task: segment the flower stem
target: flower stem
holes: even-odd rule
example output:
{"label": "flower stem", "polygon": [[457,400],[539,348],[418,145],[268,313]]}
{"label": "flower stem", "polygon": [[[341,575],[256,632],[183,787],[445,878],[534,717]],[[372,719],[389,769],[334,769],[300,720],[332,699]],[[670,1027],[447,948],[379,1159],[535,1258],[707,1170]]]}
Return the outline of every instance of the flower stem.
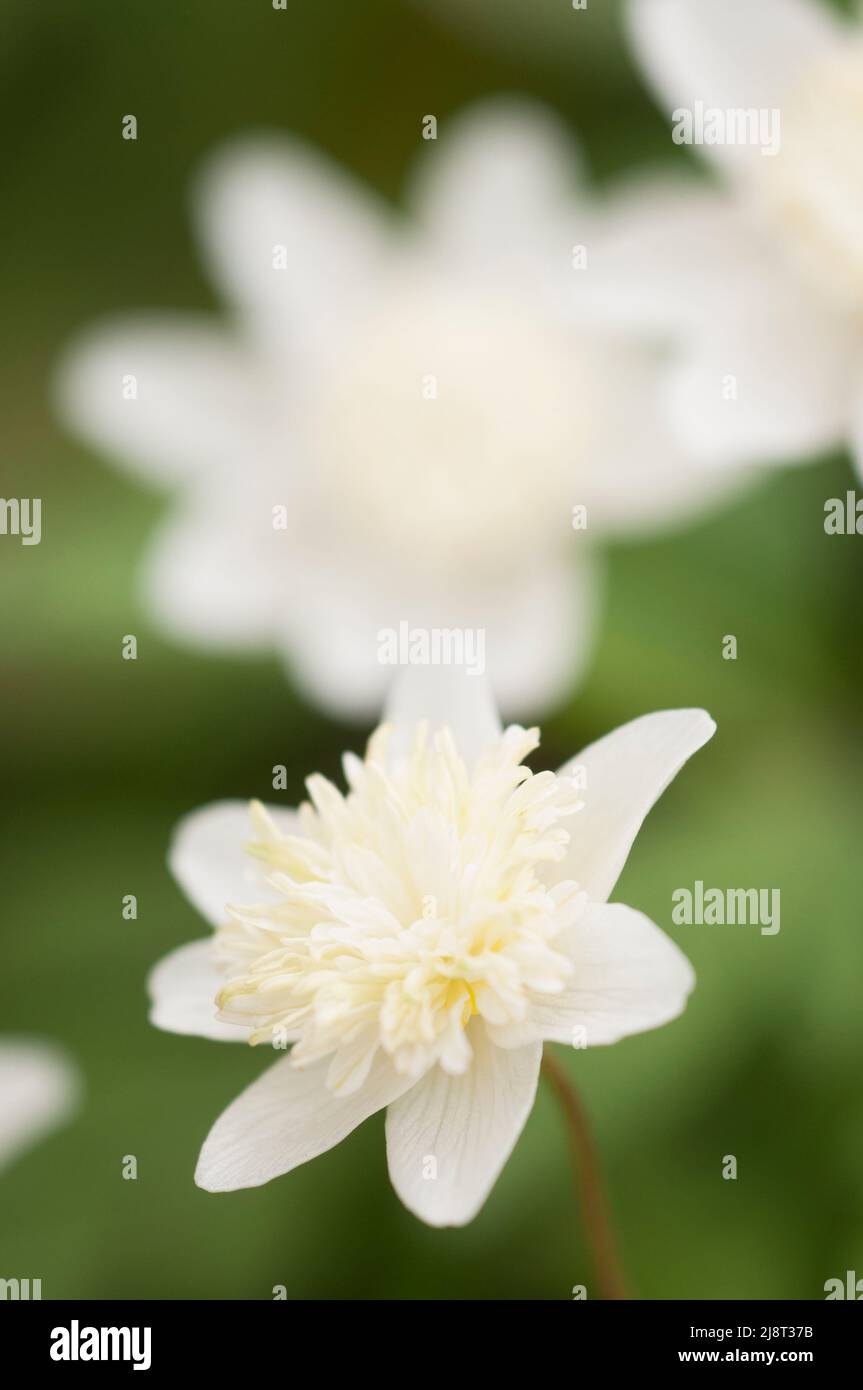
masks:
{"label": "flower stem", "polygon": [[629,1297],[618,1257],[606,1199],[598,1155],[581,1101],[564,1067],[546,1048],[543,1055],[542,1068],[562,1107],[566,1121],[575,1172],[575,1183],[584,1221],[593,1250],[598,1284],[602,1297],[607,1300],[624,1300]]}

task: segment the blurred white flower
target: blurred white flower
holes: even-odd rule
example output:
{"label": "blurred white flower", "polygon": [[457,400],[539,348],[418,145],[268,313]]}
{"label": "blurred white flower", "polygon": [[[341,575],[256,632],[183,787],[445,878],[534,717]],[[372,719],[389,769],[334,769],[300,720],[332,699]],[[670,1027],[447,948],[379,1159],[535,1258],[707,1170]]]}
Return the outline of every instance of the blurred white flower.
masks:
{"label": "blurred white flower", "polygon": [[[439,141],[422,141],[404,219],[299,141],[255,139],[235,144],[213,159],[196,190],[195,211],[208,267],[233,309],[230,330],[209,321],[147,317],[97,328],[70,350],[60,373],[59,399],[70,425],[141,476],[177,490],[180,497],[148,556],[144,580],[146,599],[164,630],[188,642],[239,649],[277,647],[304,688],[332,709],[372,714],[381,707],[388,671],[378,663],[376,633],[399,625],[486,630],[490,674],[505,710],[533,706],[563,696],[587,651],[591,630],[593,541],[606,535],[659,528],[706,502],[726,482],[688,465],[663,424],[657,398],[657,359],[579,307],[595,244],[591,203],[575,189],[578,162],[564,132],[546,112],[512,101],[496,102],[442,126]],[[573,530],[573,507],[587,507],[587,531]]]}
{"label": "blurred white flower", "polygon": [[533,1104],[544,1040],[580,1047],[606,1044],[667,1022],[681,1013],[695,977],[678,946],[640,912],[606,902],[645,815],[684,762],[710,738],[716,726],[703,710],[665,711],[636,720],[591,746],[559,771],[533,774],[521,762],[538,744],[537,730],[501,728],[486,684],[455,673],[409,673],[397,683],[384,725],[372,736],[365,760],[345,757],[346,797],[320,775],[308,779],[309,801],[297,813],[253,807],[255,842],[244,855],[249,808],[234,801],[206,807],[180,823],[171,852],[172,870],[193,902],[219,931],[170,953],[151,974],[152,1022],[171,1032],[294,1046],[225,1110],[205,1141],[195,1178],[213,1192],[260,1185],[331,1148],[370,1115],[385,1107],[389,1175],[404,1205],[431,1225],[462,1225],[478,1213],[511,1151]]}
{"label": "blurred white flower", "polygon": [[8,1166],[25,1151],[68,1120],[75,1111],[80,1089],[78,1074],[64,1052],[54,1045],[40,1039],[25,1037],[5,1037],[0,1042],[0,1170]]}
{"label": "blurred white flower", "polygon": [[859,467],[863,437],[863,31],[815,0],[629,0],[630,29],[636,54],[667,113],[695,110],[777,112],[778,152],[764,154],[757,143],[703,143],[697,149],[717,176],[712,186],[680,181],[634,187],[615,209],[616,233],[608,235],[595,262],[593,293],[630,328],[638,317],[644,329],[678,342],[665,386],[670,421],[684,449],[703,462],[789,462],[846,442],[855,448]]}

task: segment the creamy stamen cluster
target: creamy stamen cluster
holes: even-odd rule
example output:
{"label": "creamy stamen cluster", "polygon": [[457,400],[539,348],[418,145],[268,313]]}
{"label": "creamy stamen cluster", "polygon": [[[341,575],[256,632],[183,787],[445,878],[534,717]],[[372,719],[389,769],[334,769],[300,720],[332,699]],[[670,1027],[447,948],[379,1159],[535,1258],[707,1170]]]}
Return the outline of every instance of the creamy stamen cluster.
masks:
{"label": "creamy stamen cluster", "polygon": [[370,739],[365,759],[345,756],[346,796],[322,775],[307,779],[309,799],[299,810],[298,834],[282,834],[259,803],[251,807],[258,838],[248,850],[267,867],[278,900],[249,907],[230,906],[230,922],[216,936],[217,959],[228,977],[217,1001],[221,1019],[250,1027],[252,1042],[293,1043],[292,1060],[301,1067],[330,1057],[326,1085],[346,1094],[360,1088],[382,1048],[399,1072],[419,1077],[436,1062],[453,1075],[467,1070],[473,1056],[467,1029],[473,1019],[496,1025],[523,1020],[533,995],[559,993],[572,972],[571,962],[554,944],[579,898],[578,884],[568,880],[546,887],[541,869],[564,856],[571,836],[562,822],[582,807],[574,780],[548,771],[533,774],[523,761],[539,744],[538,731],[509,726],[469,771],[448,728],[434,733],[420,723],[405,757],[392,756],[393,730],[383,724]]}

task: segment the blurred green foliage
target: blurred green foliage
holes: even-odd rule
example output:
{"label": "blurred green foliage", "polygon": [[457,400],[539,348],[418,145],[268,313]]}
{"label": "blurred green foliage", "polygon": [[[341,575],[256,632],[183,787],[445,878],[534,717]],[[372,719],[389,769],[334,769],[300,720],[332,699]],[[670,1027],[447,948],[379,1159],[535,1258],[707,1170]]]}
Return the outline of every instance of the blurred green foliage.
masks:
{"label": "blurred green foliage", "polygon": [[[50,411],[51,368],[72,332],[104,314],[131,308],[219,308],[198,266],[187,215],[188,181],[202,153],[240,127],[292,128],[317,143],[395,199],[425,111],[445,116],[483,93],[518,90],[548,101],[577,131],[597,178],[670,155],[666,129],[634,75],[610,4],[558,5],[478,5],[464,25],[447,27],[442,5],[336,0],[274,12],[268,0],[6,2],[0,15],[0,127],[10,135],[0,269],[4,343],[4,494],[43,497],[43,544],[0,544],[0,762],[2,773],[0,1030],[44,1034],[67,1043],[86,1071],[87,1103],[77,1120],[11,1169],[0,1182],[0,1274],[42,1277],[45,1297],[268,1298],[277,1283],[293,1298],[565,1298],[593,1274],[574,1205],[562,1122],[545,1093],[482,1216],[464,1231],[428,1231],[401,1208],[387,1184],[380,1116],[331,1153],[262,1190],[212,1197],[192,1185],[197,1149],[212,1119],[269,1058],[245,1049],[159,1034],[146,1024],[145,971],[164,951],[204,930],[165,871],[165,844],[179,814],[216,796],[269,794],[273,763],[290,768],[289,805],[313,768],[336,776],[342,748],[362,745],[367,729],[337,727],[299,701],[274,660],[211,659],[170,647],[150,629],[134,593],[137,564],[165,501],[135,486],[61,433]],[[632,1284],[643,1297],[821,1298],[825,1278],[863,1265],[863,1087],[859,883],[863,552],[858,538],[824,536],[823,501],[854,485],[847,459],[839,457],[767,475],[745,497],[684,535],[609,550],[602,638],[585,687],[547,723],[542,757],[552,767],[616,723],[655,708],[701,703],[718,719],[719,733],[666,794],[641,834],[616,894],[668,928],[693,959],[700,984],[682,1021],[612,1048],[566,1058],[594,1118]],[[694,882],[782,887],[782,932],[768,939],[752,928],[671,927],[671,891]],[[131,110],[140,118],[137,145],[119,140],[120,117]],[[119,660],[121,635],[139,634],[138,663]],[[517,12],[523,42],[501,42],[500,30]],[[120,898],[138,894],[139,921],[122,921]],[[139,1157],[139,1181],[121,1180],[122,1155]],[[738,1156],[738,1182],[721,1181],[722,1155]],[[739,637],[738,661],[721,660],[722,635]],[[551,13],[567,52],[539,32]]]}

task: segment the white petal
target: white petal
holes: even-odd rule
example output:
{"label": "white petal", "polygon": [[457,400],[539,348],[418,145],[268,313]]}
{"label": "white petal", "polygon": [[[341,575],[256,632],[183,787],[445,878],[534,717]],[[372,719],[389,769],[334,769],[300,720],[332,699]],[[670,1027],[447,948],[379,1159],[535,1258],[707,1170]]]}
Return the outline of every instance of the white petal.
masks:
{"label": "white petal", "polygon": [[51,1044],[32,1038],[8,1038],[0,1042],[0,1168],[4,1168],[23,1152],[70,1118],[76,1109],[81,1087],[76,1070],[64,1052]]}
{"label": "white petal", "polygon": [[[685,448],[674,431],[662,393],[668,369],[644,351],[628,351],[619,346],[608,355],[605,382],[610,394],[597,412],[597,422],[590,447],[592,468],[581,484],[578,499],[588,507],[588,537],[593,526],[601,534],[612,536],[648,533],[691,521],[693,516],[725,500],[752,478],[751,470],[740,467],[740,460],[725,459],[723,468],[711,467],[692,457],[692,447]],[[722,377],[715,384],[716,397],[721,397]],[[619,401],[626,399],[627,410],[620,410]],[[577,545],[581,533],[574,532],[574,540]]]}
{"label": "white petal", "polygon": [[[251,821],[249,801],[227,800],[208,805],[187,815],[176,825],[169,854],[169,866],[190,901],[214,927],[222,927],[227,919],[226,904],[246,905],[267,901],[278,901],[279,894],[265,883],[266,869],[243,849],[257,838]],[[286,834],[297,834],[298,824],[296,812],[268,805],[267,809],[280,831]]]}
{"label": "white petal", "polygon": [[469,1030],[475,1058],[464,1075],[452,1076],[437,1067],[388,1109],[386,1125],[388,1164],[391,1181],[404,1205],[423,1221],[434,1226],[456,1226],[468,1223],[479,1212],[511,1152],[533,1106],[542,1052],[538,1043],[511,1050],[495,1047],[488,1039],[484,1026]]}
{"label": "white petal", "polygon": [[[606,457],[628,459],[625,436],[632,420],[649,443],[650,455],[640,465],[644,484],[657,475],[656,508],[684,509],[690,484],[695,502],[700,479],[708,499],[710,485],[720,483],[714,467],[788,461],[829,447],[839,440],[847,423],[847,402],[858,357],[854,321],[811,290],[766,236],[761,225],[732,198],[677,181],[640,180],[618,195],[597,238],[581,300],[582,308],[597,320],[625,329],[641,329],[673,344],[670,364],[641,360],[642,388],[631,369],[623,378],[631,408],[616,417],[621,440]],[[651,511],[648,488],[620,489],[637,519],[642,500]],[[623,483],[620,466],[597,468],[598,477]],[[678,476],[684,485],[675,500],[672,484]]]}
{"label": "white petal", "polygon": [[[666,411],[675,435],[689,454],[711,474],[711,466],[750,462],[783,463],[808,460],[813,454],[839,445],[848,427],[848,405],[857,358],[850,319],[847,324],[804,303],[790,283],[784,296],[775,300],[771,310],[760,313],[758,304],[739,290],[740,320],[726,332],[717,324],[700,349],[683,359],[669,373],[665,388]],[[734,378],[734,395],[729,398],[722,388],[730,375]]]}
{"label": "white petal", "polygon": [[[379,662],[380,635],[386,628],[398,633],[402,621],[412,628],[464,629],[475,643],[482,643],[481,660],[473,663],[478,672],[458,681],[465,668],[453,668],[452,677],[416,674],[416,707],[428,702],[431,720],[438,719],[436,690],[447,685],[479,704],[486,702],[473,687],[487,674],[496,699],[509,717],[530,719],[563,698],[577,680],[592,649],[597,589],[594,556],[581,548],[570,529],[566,512],[562,518],[563,548],[547,558],[522,567],[513,563],[506,578],[460,586],[457,592],[408,589],[407,579],[395,589],[387,572],[371,573],[359,555],[353,569],[333,556],[309,558],[302,604],[296,605],[281,633],[289,674],[317,701],[341,717],[375,719],[399,669]],[[463,738],[474,739],[469,722],[463,725]],[[480,731],[492,725],[481,715]],[[414,717],[414,709],[408,709],[406,723]]]}
{"label": "white petal", "polygon": [[577,683],[593,653],[600,584],[594,553],[580,549],[576,532],[570,532],[570,553],[553,560],[539,558],[525,570],[513,569],[507,581],[477,597],[476,612],[485,634],[486,659],[491,686],[502,710],[509,717],[528,721],[564,699]]}
{"label": "white petal", "polygon": [[537,268],[547,253],[556,247],[561,267],[568,266],[569,243],[562,233],[574,202],[574,192],[580,173],[580,162],[572,140],[562,123],[545,108],[525,100],[498,98],[479,103],[464,114],[441,122],[438,143],[429,145],[417,160],[410,202],[428,236],[429,246],[451,266],[454,260],[465,259],[481,274],[502,265],[530,270]]}
{"label": "white petal", "polygon": [[228,1041],[246,1041],[251,1030],[220,1021],[216,1015],[216,995],[226,981],[215,967],[212,937],[182,945],[162,958],[151,971],[148,981],[148,990],[152,1003],[149,1018],[154,1026],[171,1033]]}
{"label": "white petal", "polygon": [[[290,371],[298,371],[314,349],[331,347],[347,325],[372,302],[389,250],[390,229],[383,207],[376,204],[366,189],[328,159],[299,140],[273,138],[235,141],[216,154],[202,172],[196,203],[200,233],[215,276],[263,342],[288,355]],[[285,249],[287,266],[283,269],[273,267],[276,248]]]}
{"label": "white petal", "polygon": [[[660,99],[669,111],[679,108],[693,109],[695,101],[718,108],[780,108],[791,90],[813,63],[842,43],[847,30],[820,0],[707,0],[629,0],[629,26],[636,53]],[[730,167],[741,167],[763,158],[755,146],[705,145],[699,151]]]}
{"label": "white petal", "polygon": [[534,997],[526,1023],[511,1029],[494,1030],[494,1035],[502,1044],[518,1046],[531,1037],[579,1047],[611,1044],[624,1037],[663,1025],[680,1015],[696,980],[691,965],[675,943],[643,914],[623,905],[589,905],[576,922],[555,940],[555,948],[570,957],[574,972],[563,993]]}
{"label": "white petal", "polygon": [[610,191],[595,222],[588,266],[578,280],[577,305],[603,323],[627,330],[642,329],[656,335],[708,332],[731,308],[738,313],[739,299],[729,300],[729,285],[747,276],[760,280],[763,270],[759,233],[729,194],[694,179],[643,174],[631,177]]}
{"label": "white petal", "polygon": [[361,1090],[347,1096],[336,1096],[324,1087],[329,1061],[300,1071],[292,1065],[289,1056],[279,1060],[258,1078],[221,1114],[204,1142],[195,1176],[196,1184],[212,1192],[259,1186],[306,1162],[336,1145],[364,1120],[391,1102],[411,1084],[410,1079],[395,1072],[388,1058],[379,1056]]}
{"label": "white petal", "polygon": [[582,768],[585,785],[582,795],[585,805],[570,822],[572,838],[565,860],[543,876],[550,880],[575,879],[593,902],[603,903],[611,893],[646,814],[689,757],[707,742],[715,731],[715,723],[704,710],[692,709],[659,712],[636,719],[597,741],[560,769],[561,776]]}
{"label": "white petal", "polygon": [[[212,327],[187,319],[143,316],[91,330],[76,341],[59,365],[56,388],[60,412],[72,429],[112,457],[116,463],[161,484],[193,477],[201,471],[242,472],[244,461],[258,449],[265,414],[253,360],[231,347]],[[127,399],[123,390],[132,375],[136,380],[137,398]]]}
{"label": "white petal", "polygon": [[361,553],[345,557],[339,544],[330,537],[312,554],[304,554],[303,599],[282,615],[281,632],[282,651],[290,678],[315,702],[342,718],[376,722],[392,678],[392,668],[381,665],[378,659],[378,633],[391,619],[390,608],[400,609],[391,574],[378,580]]}
{"label": "white petal", "polygon": [[165,634],[197,648],[215,648],[246,652],[270,648],[282,616],[286,593],[295,587],[289,539],[271,527],[271,503],[265,502],[255,508],[247,491],[231,512],[227,506],[228,497],[217,488],[207,495],[200,494],[171,515],[159,529],[146,556],[142,579],[143,601]]}
{"label": "white petal", "polygon": [[409,745],[411,732],[419,721],[426,720],[433,729],[446,725],[451,729],[462,757],[469,765],[500,735],[501,727],[490,684],[486,678],[453,667],[406,667],[395,677],[385,709],[384,721],[394,726],[393,753],[397,756],[405,752]]}

